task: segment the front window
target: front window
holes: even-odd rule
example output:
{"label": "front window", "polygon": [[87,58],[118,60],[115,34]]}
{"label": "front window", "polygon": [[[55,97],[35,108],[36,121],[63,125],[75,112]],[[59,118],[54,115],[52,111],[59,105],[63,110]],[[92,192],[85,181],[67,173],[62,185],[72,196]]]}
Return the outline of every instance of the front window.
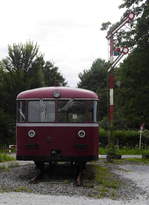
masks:
{"label": "front window", "polygon": [[76,100],[72,100],[72,99],[68,101],[58,101],[57,104],[57,121],[60,122],[95,122],[96,120],[96,115],[94,111],[95,111],[96,103],[94,101]]}
{"label": "front window", "polygon": [[45,101],[42,100],[38,101],[32,101],[28,102],[28,121],[31,122],[54,122],[55,120],[55,102],[53,101]]}
{"label": "front window", "polygon": [[55,102],[53,101],[43,100],[37,101],[20,101],[18,102],[17,111],[17,121],[20,122],[54,122],[55,120]]}
{"label": "front window", "polygon": [[45,100],[28,100],[18,101],[17,106],[17,121],[20,122],[64,122],[62,123],[71,122],[96,122],[97,101],[77,100],[69,99],[71,100],[59,100],[55,101]]}

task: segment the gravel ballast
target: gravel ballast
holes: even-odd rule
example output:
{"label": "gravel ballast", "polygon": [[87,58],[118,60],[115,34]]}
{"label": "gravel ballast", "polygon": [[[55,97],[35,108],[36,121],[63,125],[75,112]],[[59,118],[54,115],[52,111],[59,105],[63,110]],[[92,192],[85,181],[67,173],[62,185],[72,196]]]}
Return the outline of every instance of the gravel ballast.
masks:
{"label": "gravel ballast", "polygon": [[[127,204],[139,205],[145,204],[149,204],[149,175],[148,171],[149,169],[149,165],[115,165],[111,165],[112,170],[116,173],[116,177],[122,178],[120,179],[125,182],[123,187],[118,190],[119,194],[119,199],[114,200],[107,198],[101,199],[97,199],[89,198],[90,195],[94,195],[96,191],[94,188],[78,187],[74,186],[73,181],[63,180],[60,179],[56,180],[50,180],[45,178],[44,180],[37,184],[33,184],[29,183],[31,178],[35,176],[38,172],[32,163],[27,165],[20,166],[18,167],[12,168],[8,171],[2,171],[0,174],[0,188],[1,192],[4,191],[4,193],[0,193],[0,204],[19,204],[23,205],[27,203],[32,205],[45,204],[52,204],[56,205],[61,204],[75,204],[73,205],[80,204],[101,204],[108,205],[112,204],[116,205]],[[28,193],[21,193],[26,192]]]}

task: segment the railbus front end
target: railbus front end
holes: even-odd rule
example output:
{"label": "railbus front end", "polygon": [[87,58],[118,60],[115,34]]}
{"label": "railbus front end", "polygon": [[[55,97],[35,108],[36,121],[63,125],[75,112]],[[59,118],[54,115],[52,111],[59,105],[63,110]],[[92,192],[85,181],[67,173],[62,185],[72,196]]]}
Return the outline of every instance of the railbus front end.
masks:
{"label": "railbus front end", "polygon": [[48,87],[46,88],[42,88],[25,91],[21,93],[17,97],[17,119],[16,128],[17,134],[16,138],[17,144],[17,160],[32,160],[37,163],[41,162],[62,161],[71,161],[69,162],[83,161],[85,162],[98,159],[98,142],[99,138],[98,133],[98,124],[96,118],[98,97],[95,93],[87,90],[81,89],[77,89],[61,87]]}

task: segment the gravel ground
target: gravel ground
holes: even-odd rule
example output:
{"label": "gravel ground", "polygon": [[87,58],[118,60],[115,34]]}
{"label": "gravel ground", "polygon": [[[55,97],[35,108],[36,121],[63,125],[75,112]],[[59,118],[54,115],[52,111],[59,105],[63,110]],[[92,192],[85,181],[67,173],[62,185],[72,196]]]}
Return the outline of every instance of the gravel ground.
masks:
{"label": "gravel ground", "polygon": [[[38,194],[38,193],[43,194],[48,194],[55,195],[53,194],[61,195],[59,194],[66,195],[70,195],[68,196],[76,195],[80,196],[82,195],[87,196],[91,193],[90,192],[94,193],[94,190],[91,188],[78,187],[74,186],[74,182],[73,177],[74,173],[72,173],[72,176],[63,176],[59,178],[51,178],[49,179],[48,175],[45,175],[43,179],[39,183],[33,184],[35,183],[30,183],[31,179],[33,179],[39,173],[38,169],[35,168],[34,164],[28,164],[11,169],[11,171],[7,172],[3,171],[5,172],[0,173],[0,188],[1,190],[12,191],[17,191],[32,192]],[[66,171],[67,167],[63,167]]]}
{"label": "gravel ground", "polygon": [[106,199],[106,198],[98,200],[97,199],[93,199],[82,197],[78,197],[60,196],[42,195],[31,194],[21,193],[11,193],[13,192],[9,193],[0,194],[0,204],[3,205],[27,205],[25,204],[32,205],[75,205],[92,205],[90,204],[97,205],[147,205],[149,204],[149,200],[147,200],[140,196],[136,199],[129,201],[122,201]]}
{"label": "gravel ground", "polygon": [[[13,168],[9,172],[0,172],[0,189],[2,190],[11,191],[8,193],[5,192],[0,194],[0,204],[13,205],[17,204],[26,205],[26,203],[29,205],[39,204],[45,205],[43,204],[61,205],[65,204],[74,205],[86,205],[90,204],[99,205],[125,205],[145,205],[149,204],[149,175],[148,171],[149,169],[149,165],[131,165],[129,164],[116,166],[112,165],[113,170],[121,180],[125,182],[125,186],[120,188],[119,193],[121,196],[119,200],[112,200],[108,198],[100,199],[95,199],[87,197],[91,194],[94,194],[95,190],[93,188],[77,187],[73,185],[73,180],[69,178],[64,179],[50,180],[50,181],[46,178],[38,184],[30,184],[29,182],[31,178],[35,176],[38,172],[38,170],[34,168],[34,164],[29,164]],[[27,193],[20,193],[22,192],[29,192]]]}
{"label": "gravel ground", "polygon": [[149,199],[149,165],[145,165],[128,164],[124,165],[120,165],[118,170],[115,170],[115,174],[116,172],[119,176],[124,177],[133,181],[136,185],[136,186],[141,188],[144,192],[144,193],[142,192],[143,197],[147,199]]}

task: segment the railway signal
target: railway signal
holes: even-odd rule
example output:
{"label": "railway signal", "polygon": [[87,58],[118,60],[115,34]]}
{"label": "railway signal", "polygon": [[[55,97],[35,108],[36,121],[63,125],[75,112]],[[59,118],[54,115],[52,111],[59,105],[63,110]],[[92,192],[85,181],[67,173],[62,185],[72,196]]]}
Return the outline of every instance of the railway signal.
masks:
{"label": "railway signal", "polygon": [[[108,78],[109,96],[109,113],[108,111],[109,116],[109,120],[110,130],[111,130],[109,135],[108,138],[108,143],[110,146],[111,142],[111,138],[113,125],[113,121],[114,117],[113,118],[114,112],[114,78],[113,71],[118,62],[119,62],[124,55],[128,54],[129,50],[127,47],[123,47],[122,49],[118,48],[117,47],[114,51],[114,38],[116,33],[118,33],[121,28],[134,19],[135,15],[133,12],[131,12],[125,17],[124,17],[120,24],[115,28],[107,34],[106,38],[108,39],[109,43],[110,50],[109,48],[110,57],[109,62],[110,60],[110,66],[108,70]],[[114,56],[118,56],[117,57],[114,61]]]}
{"label": "railway signal", "polygon": [[121,50],[118,46],[118,48],[115,48],[113,54],[114,56],[118,56],[121,55]]}
{"label": "railway signal", "polygon": [[125,56],[126,53],[127,55],[129,51],[128,47],[124,47],[122,50],[122,52]]}

